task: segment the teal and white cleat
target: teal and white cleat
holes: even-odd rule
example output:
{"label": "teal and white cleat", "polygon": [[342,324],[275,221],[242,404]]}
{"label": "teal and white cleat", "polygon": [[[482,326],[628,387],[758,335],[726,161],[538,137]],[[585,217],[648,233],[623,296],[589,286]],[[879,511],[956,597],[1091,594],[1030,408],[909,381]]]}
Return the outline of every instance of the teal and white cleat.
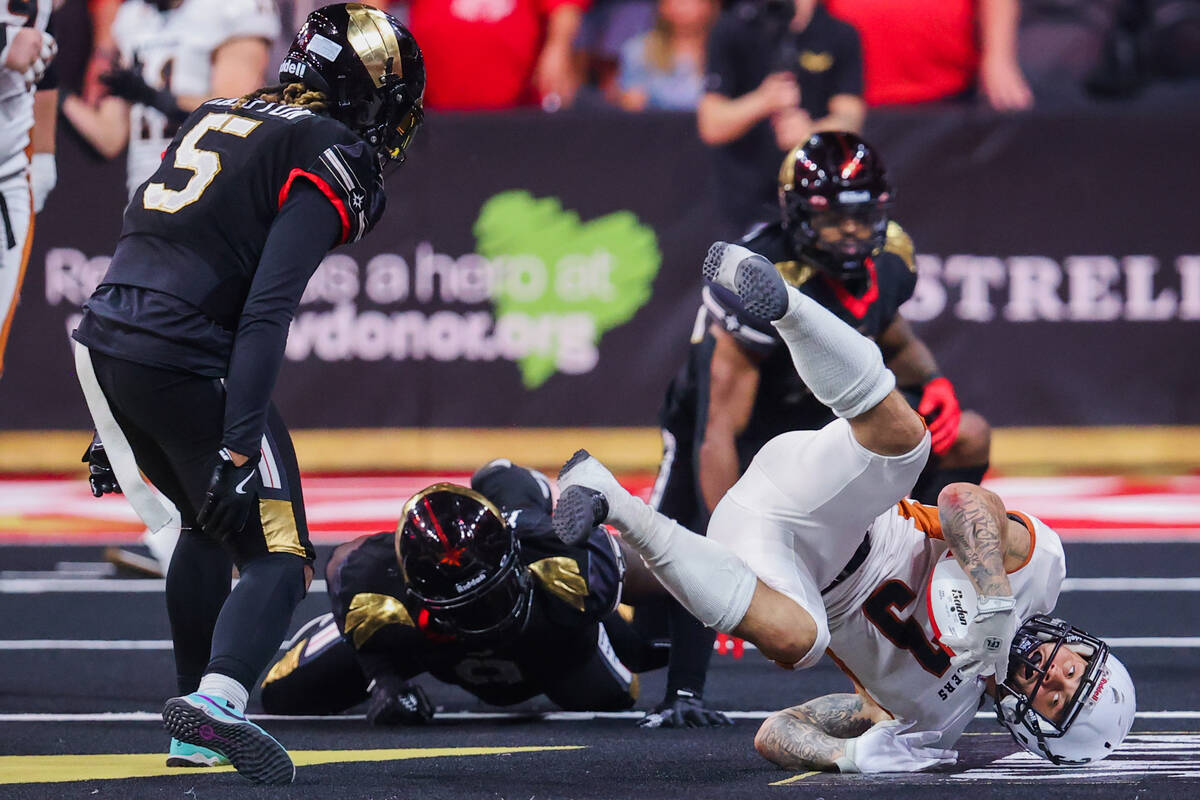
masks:
{"label": "teal and white cleat", "polygon": [[229,765],[230,761],[223,755],[205,747],[193,745],[172,737],[166,763],[167,767],[212,767]]}
{"label": "teal and white cleat", "polygon": [[262,728],[231,709],[220,699],[197,693],[168,700],[162,713],[165,725],[172,736],[186,743],[211,749],[228,759],[241,775],[256,783],[284,785],[292,783],[295,775],[295,767],[285,748]]}

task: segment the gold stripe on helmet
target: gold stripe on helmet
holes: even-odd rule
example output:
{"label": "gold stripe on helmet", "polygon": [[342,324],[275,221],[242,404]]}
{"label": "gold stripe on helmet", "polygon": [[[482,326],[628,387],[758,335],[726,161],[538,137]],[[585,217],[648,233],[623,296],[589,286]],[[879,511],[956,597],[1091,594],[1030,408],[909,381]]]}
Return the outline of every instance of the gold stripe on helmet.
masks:
{"label": "gold stripe on helmet", "polygon": [[807,142],[796,146],[789,151],[781,165],[778,176],[778,183],[781,190],[790,191],[794,189],[795,179],[795,167],[797,156]]}
{"label": "gold stripe on helmet", "polygon": [[358,3],[346,4],[348,19],[347,38],[378,89],[383,85],[385,77],[392,74],[402,78],[401,55],[399,45],[392,25],[385,14],[377,9]]}
{"label": "gold stripe on helmet", "polygon": [[422,499],[433,493],[443,491],[461,495],[477,501],[500,520],[507,524],[503,515],[497,507],[481,493],[466,487],[457,484],[446,482],[440,482],[432,485],[416,493],[406,502],[394,532],[394,548],[398,562],[403,566],[400,556],[400,537],[404,524],[410,513]]}

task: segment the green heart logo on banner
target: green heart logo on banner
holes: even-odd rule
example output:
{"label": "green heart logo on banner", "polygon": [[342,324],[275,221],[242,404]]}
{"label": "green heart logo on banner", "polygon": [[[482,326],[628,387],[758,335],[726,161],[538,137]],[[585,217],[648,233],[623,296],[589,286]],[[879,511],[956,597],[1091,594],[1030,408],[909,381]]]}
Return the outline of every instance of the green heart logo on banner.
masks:
{"label": "green heart logo on banner", "polygon": [[502,339],[509,335],[538,339],[519,343],[524,354],[517,361],[525,388],[536,389],[556,372],[579,374],[595,366],[595,347],[604,333],[628,321],[650,299],[651,287],[662,260],[655,232],[628,210],[617,211],[582,224],[576,212],[564,209],[557,197],[537,198],[525,191],[513,190],[496,195],[485,203],[473,228],[479,254],[489,258],[500,272],[493,297],[498,335]]}

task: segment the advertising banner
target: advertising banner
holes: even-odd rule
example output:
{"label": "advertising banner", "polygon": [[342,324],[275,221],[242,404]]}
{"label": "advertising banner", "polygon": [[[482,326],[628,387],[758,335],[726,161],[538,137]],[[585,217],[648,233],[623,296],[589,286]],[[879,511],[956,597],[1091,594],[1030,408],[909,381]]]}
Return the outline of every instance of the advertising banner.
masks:
{"label": "advertising banner", "polygon": [[[721,229],[713,200],[710,153],[696,137],[693,117],[683,114],[538,114],[434,115],[404,165],[387,177],[389,205],[381,224],[362,243],[330,253],[310,284],[295,318],[275,398],[292,428],[652,426],[665,386],[683,361],[698,306],[700,260]],[[1161,115],[1007,116],[944,110],[873,115],[866,134],[885,155],[898,196],[895,216],[915,240],[920,282],[905,311],[957,386],[964,406],[978,409],[996,425],[1200,424],[1200,227],[1192,187],[1200,184],[1200,112]],[[98,164],[65,135],[59,159],[59,184],[37,224],[35,244],[0,386],[0,426],[7,430],[84,428],[90,425],[73,373],[67,335],[113,252],[124,202],[123,163]]]}

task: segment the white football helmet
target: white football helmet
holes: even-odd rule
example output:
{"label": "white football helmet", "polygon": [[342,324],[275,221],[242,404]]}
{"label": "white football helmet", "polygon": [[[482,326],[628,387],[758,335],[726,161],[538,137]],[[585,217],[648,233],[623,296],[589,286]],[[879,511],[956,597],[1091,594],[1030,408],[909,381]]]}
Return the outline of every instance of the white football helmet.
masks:
{"label": "white football helmet", "polygon": [[[1009,679],[997,684],[995,709],[999,721],[1023,748],[1060,766],[1072,766],[1100,760],[1110,755],[1127,735],[1134,721],[1136,706],[1135,688],[1127,670],[1103,641],[1059,619],[1038,614],[1019,628],[1010,650]],[[1045,666],[1049,665],[1061,647],[1067,647],[1086,660],[1087,664],[1077,690],[1067,703],[1059,721],[1055,722],[1034,709],[1032,704],[1046,676]],[[1035,681],[1027,692],[1022,690],[1013,677],[1022,670],[1027,684],[1031,677]],[[1048,657],[1039,648],[1046,643],[1054,643]]]}

